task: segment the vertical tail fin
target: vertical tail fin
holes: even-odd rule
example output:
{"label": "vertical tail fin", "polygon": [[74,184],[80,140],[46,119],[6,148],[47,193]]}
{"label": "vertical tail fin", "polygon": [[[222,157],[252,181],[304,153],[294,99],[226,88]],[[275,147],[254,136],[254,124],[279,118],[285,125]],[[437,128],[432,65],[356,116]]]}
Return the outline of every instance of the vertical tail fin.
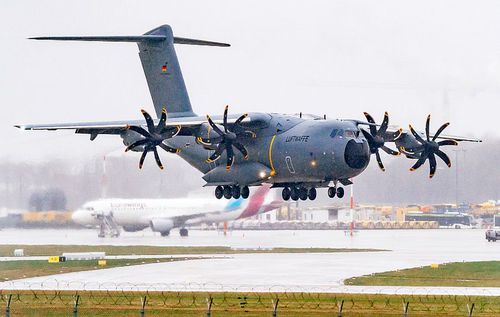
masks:
{"label": "vertical tail fin", "polygon": [[174,38],[170,26],[164,25],[144,34],[164,36],[165,40],[160,42],[152,41],[138,42],[139,51],[139,55],[150,92],[157,115],[159,117],[164,106],[167,110],[169,116],[173,117],[194,116],[180,67],[174,47]]}
{"label": "vertical tail fin", "polygon": [[118,42],[137,42],[139,49],[139,54],[157,116],[160,117],[163,108],[165,107],[170,117],[182,117],[195,115],[192,109],[180,67],[173,44],[183,44],[228,47],[229,44],[185,38],[174,37],[170,25],[163,25],[148,32],[141,36],[76,36],[36,37],[30,39],[44,40],[87,41]]}

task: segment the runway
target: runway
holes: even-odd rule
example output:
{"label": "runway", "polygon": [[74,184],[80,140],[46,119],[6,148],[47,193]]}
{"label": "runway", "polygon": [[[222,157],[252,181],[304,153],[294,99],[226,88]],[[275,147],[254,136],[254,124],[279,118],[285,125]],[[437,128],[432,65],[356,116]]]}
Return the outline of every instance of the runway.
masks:
{"label": "runway", "polygon": [[175,236],[163,238],[148,231],[143,233],[126,233],[118,239],[98,239],[94,230],[52,230],[48,231],[34,230],[0,231],[0,239],[11,244],[34,244],[151,245],[220,245],[238,248],[303,247],[374,248],[391,250],[381,252],[302,254],[245,254],[231,255],[221,258],[154,264],[72,273],[0,283],[0,288],[108,289],[198,290],[287,291],[412,294],[440,294],[489,295],[500,296],[500,288],[411,287],[388,287],[344,286],[342,282],[346,278],[378,272],[447,262],[468,261],[500,260],[500,243],[488,243],[484,238],[484,230],[393,230],[361,231],[352,237],[345,235],[343,231],[235,231],[226,236],[214,231],[190,231],[190,236],[186,238]]}

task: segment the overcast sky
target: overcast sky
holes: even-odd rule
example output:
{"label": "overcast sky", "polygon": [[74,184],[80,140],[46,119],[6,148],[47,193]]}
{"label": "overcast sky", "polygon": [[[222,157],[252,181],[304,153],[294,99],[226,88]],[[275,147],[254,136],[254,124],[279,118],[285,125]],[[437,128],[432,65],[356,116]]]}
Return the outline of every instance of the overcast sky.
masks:
{"label": "overcast sky", "polygon": [[452,121],[446,133],[486,138],[499,136],[498,123],[500,100],[500,1],[490,1],[243,1],[0,1],[0,132],[2,136],[0,158],[31,160],[58,158],[84,158],[122,149],[120,137],[100,137],[92,144],[85,136],[62,132],[24,132],[11,127],[17,123],[35,123],[139,119],[142,106],[152,111],[152,103],[134,43],[89,43],[28,41],[27,37],[49,35],[137,35],[163,24],[171,24],[175,35],[231,43],[231,48],[184,46],[176,47],[194,110],[201,115],[208,113],[220,114],[227,103],[232,113],[254,111],[326,113],[330,117],[363,119],[362,111],[368,111],[379,121],[387,109],[391,115],[391,123],[406,127],[410,122],[422,130],[427,113],[432,113],[434,128],[445,121]]}

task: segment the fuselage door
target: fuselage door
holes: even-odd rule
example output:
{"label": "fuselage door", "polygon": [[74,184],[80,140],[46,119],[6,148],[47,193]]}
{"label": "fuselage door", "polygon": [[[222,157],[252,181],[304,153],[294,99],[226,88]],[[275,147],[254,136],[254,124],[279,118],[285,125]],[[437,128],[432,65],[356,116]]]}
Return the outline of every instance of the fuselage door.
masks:
{"label": "fuselage door", "polygon": [[286,156],[285,158],[286,164],[288,169],[291,174],[295,174],[295,170],[293,166],[292,160],[290,156]]}

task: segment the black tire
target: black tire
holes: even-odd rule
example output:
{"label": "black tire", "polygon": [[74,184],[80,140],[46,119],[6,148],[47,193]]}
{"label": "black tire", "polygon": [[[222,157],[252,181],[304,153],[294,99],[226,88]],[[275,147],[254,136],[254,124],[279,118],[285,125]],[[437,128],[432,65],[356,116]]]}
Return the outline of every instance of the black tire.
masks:
{"label": "black tire", "polygon": [[336,195],[336,188],[334,187],[329,187],[328,190],[328,195],[330,198],[334,198]]}
{"label": "black tire", "polygon": [[162,231],[164,232],[160,232],[160,233],[162,237],[166,237],[170,235],[170,231]]}
{"label": "black tire", "polygon": [[337,193],[336,193],[338,198],[343,198],[344,196],[344,189],[342,187],[338,187],[340,188],[337,188]]}
{"label": "black tire", "polygon": [[236,185],[232,187],[232,197],[236,199],[240,198],[241,194],[241,190],[239,186]]}
{"label": "black tire", "polygon": [[181,228],[179,231],[180,236],[183,237],[187,237],[188,235],[188,229],[184,228]]}
{"label": "black tire", "polygon": [[215,196],[217,199],[221,199],[223,196],[224,195],[223,188],[222,186],[217,186],[215,190]]}
{"label": "black tire", "polygon": [[282,196],[283,200],[288,201],[290,199],[291,193],[290,189],[288,187],[284,187],[286,188],[283,188],[282,192]]}
{"label": "black tire", "polygon": [[241,188],[241,196],[243,199],[247,199],[249,196],[250,192],[248,186],[243,186],[245,187]]}
{"label": "black tire", "polygon": [[231,187],[228,186],[224,186],[223,193],[224,198],[228,199],[232,198],[232,191]]}
{"label": "black tire", "polygon": [[315,188],[310,188],[308,192],[308,198],[311,200],[315,200],[317,196],[317,192]]}
{"label": "black tire", "polygon": [[293,201],[297,201],[299,198],[299,192],[297,188],[293,187],[291,189],[291,194],[290,196]]}
{"label": "black tire", "polygon": [[308,192],[306,188],[305,187],[301,187],[299,190],[299,198],[304,201],[307,200],[308,196]]}

